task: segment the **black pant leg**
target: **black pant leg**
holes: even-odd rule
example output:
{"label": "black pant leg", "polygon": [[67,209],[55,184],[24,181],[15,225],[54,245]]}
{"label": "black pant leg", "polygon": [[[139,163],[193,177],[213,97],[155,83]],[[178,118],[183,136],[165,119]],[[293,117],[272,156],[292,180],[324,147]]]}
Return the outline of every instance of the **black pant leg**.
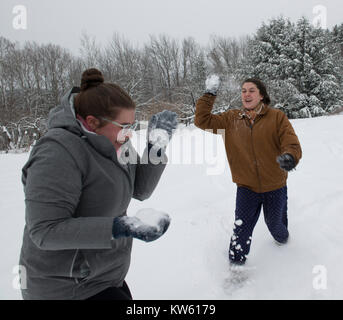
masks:
{"label": "black pant leg", "polygon": [[287,195],[287,186],[286,186],[277,190],[269,192],[263,194],[263,208],[265,221],[270,232],[275,240],[282,243],[286,242],[288,238],[289,234],[288,230],[287,205],[288,196]]}
{"label": "black pant leg", "polygon": [[229,260],[234,263],[238,263],[242,264],[245,263],[248,253],[249,253],[252,240],[252,234],[259,217],[262,205],[261,195],[252,191],[252,190],[242,187],[237,188],[236,202],[235,219],[235,223],[233,232],[233,236],[231,238],[229,252]]}
{"label": "black pant leg", "polygon": [[132,296],[128,286],[124,280],[123,286],[121,287],[110,287],[91,297],[86,299],[87,300],[94,300],[92,301],[99,300],[132,300]]}

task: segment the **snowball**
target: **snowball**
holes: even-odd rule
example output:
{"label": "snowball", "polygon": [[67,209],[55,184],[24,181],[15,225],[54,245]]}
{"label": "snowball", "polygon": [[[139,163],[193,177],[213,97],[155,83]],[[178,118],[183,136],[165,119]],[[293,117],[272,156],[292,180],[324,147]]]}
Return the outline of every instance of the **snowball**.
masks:
{"label": "snowball", "polygon": [[205,83],[206,85],[206,90],[209,91],[216,91],[218,89],[220,82],[220,80],[218,76],[217,75],[213,75],[208,78],[207,78]]}
{"label": "snowball", "polygon": [[235,224],[239,226],[243,224],[243,221],[240,219],[239,219],[235,221]]}
{"label": "snowball", "polygon": [[159,231],[161,227],[160,225],[160,221],[164,219],[166,220],[170,220],[170,219],[169,215],[165,213],[151,208],[146,208],[148,209],[142,209],[137,212],[136,216],[139,220],[141,224],[147,225],[149,226],[156,227]]}

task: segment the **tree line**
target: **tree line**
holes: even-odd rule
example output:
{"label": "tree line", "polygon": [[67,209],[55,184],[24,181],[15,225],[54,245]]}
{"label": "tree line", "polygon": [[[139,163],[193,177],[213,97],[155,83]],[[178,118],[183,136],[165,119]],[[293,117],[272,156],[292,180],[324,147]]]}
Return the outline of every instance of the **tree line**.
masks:
{"label": "tree line", "polygon": [[50,110],[57,105],[62,95],[73,86],[79,86],[82,71],[93,66],[103,72],[106,81],[117,83],[131,95],[136,103],[138,120],[146,120],[154,113],[163,109],[169,109],[177,112],[181,122],[188,124],[193,123],[196,100],[203,94],[206,77],[214,73],[218,74],[221,80],[220,92],[213,113],[219,113],[228,109],[240,107],[240,86],[242,81],[249,77],[258,77],[266,83],[272,100],[272,106],[282,109],[290,118],[318,116],[337,112],[343,105],[343,24],[337,25],[331,30],[324,30],[313,26],[304,17],[293,23],[283,16],[262,24],[254,35],[239,38],[212,36],[207,46],[201,46],[191,36],[178,41],[165,34],[150,37],[149,42],[141,46],[135,46],[129,40],[114,32],[112,39],[105,45],[98,44],[95,38],[85,33],[81,35],[80,56],[73,55],[69,50],[53,44],[40,44],[30,41],[22,45],[0,36],[0,150],[27,148],[47,131],[46,122]]}

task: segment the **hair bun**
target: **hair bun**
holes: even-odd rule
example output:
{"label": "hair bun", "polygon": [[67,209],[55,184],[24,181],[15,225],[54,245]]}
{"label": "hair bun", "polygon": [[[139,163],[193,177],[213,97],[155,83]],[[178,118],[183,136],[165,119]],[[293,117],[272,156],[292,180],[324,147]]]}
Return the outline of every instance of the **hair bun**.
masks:
{"label": "hair bun", "polygon": [[88,89],[88,88],[95,87],[104,82],[104,78],[101,72],[98,70],[94,68],[90,68],[92,69],[88,69],[83,72],[81,80],[81,91],[84,91]]}

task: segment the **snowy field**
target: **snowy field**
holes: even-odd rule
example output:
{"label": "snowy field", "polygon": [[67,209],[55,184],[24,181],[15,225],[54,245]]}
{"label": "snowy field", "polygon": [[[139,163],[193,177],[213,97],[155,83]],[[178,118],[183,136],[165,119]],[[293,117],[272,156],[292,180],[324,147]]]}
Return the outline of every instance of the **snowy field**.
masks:
{"label": "snowy field", "polygon": [[[290,242],[285,246],[277,247],[268,231],[261,214],[253,235],[251,250],[248,258],[249,280],[240,287],[229,287],[224,283],[230,276],[227,257],[227,252],[233,229],[236,187],[232,182],[221,138],[205,133],[194,127],[179,129],[168,148],[171,160],[165,171],[157,188],[151,198],[143,202],[132,200],[127,215],[134,215],[139,209],[152,208],[166,212],[172,217],[170,228],[164,236],[155,242],[147,243],[135,240],[132,255],[132,262],[127,281],[135,299],[343,299],[343,235],[342,231],[343,221],[343,115],[327,117],[291,120],[303,148],[303,157],[296,171],[290,173],[288,182]],[[0,202],[1,218],[0,251],[2,256],[0,266],[0,299],[21,299],[20,291],[16,287],[15,267],[18,263],[24,222],[24,206],[22,185],[20,179],[22,168],[29,153],[17,154],[0,154]],[[211,149],[216,141],[218,150]],[[190,141],[194,146],[192,150]]]}

